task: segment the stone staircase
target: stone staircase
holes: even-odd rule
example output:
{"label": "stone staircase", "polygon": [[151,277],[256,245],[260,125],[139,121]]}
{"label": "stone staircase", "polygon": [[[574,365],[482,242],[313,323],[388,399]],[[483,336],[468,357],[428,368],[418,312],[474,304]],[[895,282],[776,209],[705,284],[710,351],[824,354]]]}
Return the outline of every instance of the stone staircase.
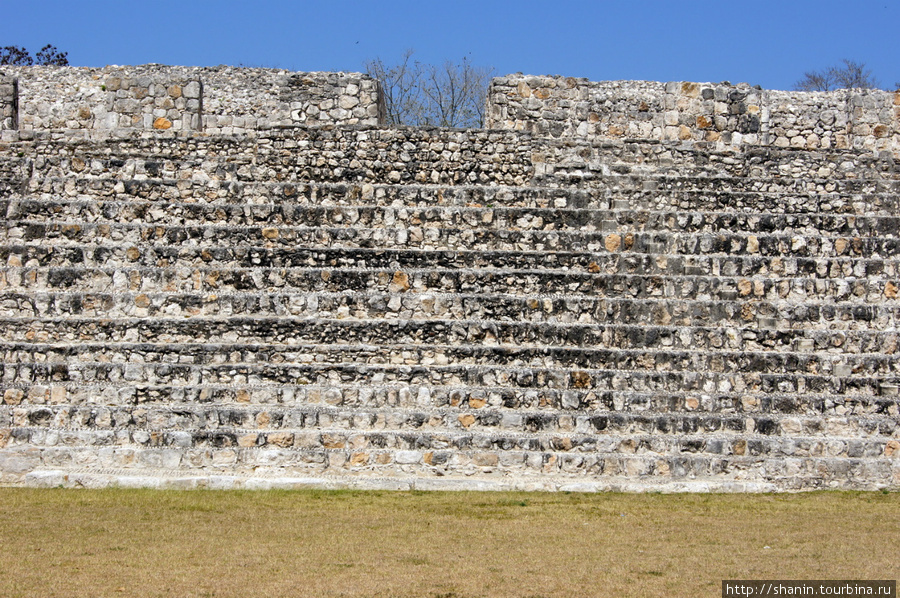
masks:
{"label": "stone staircase", "polygon": [[543,141],[511,132],[338,128],[271,130],[249,138],[181,135],[90,140],[40,136],[0,146],[0,264],[0,483],[36,485],[222,487],[326,487],[456,489],[793,490],[819,488],[887,488],[900,486],[898,207],[900,176],[892,161],[849,150],[827,154],[777,150],[717,153],[697,146],[654,141]]}

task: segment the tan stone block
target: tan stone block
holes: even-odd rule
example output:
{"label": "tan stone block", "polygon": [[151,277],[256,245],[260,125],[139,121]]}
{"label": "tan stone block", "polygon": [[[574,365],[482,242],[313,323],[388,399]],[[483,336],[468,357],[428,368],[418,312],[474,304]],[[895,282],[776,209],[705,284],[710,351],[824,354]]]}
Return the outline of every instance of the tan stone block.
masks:
{"label": "tan stone block", "polygon": [[376,456],[375,460],[377,464],[383,465],[387,465],[391,462],[391,458],[390,454],[386,453],[381,453]]}
{"label": "tan stone block", "polygon": [[7,389],[4,394],[4,403],[8,405],[19,405],[24,398],[25,394],[22,389]]}
{"label": "tan stone block", "polygon": [[245,389],[239,389],[235,395],[235,401],[242,403],[249,403],[251,400],[251,395],[249,391]]}
{"label": "tan stone block", "polygon": [[660,476],[666,476],[671,473],[671,469],[669,464],[666,460],[662,459],[658,459],[656,462],[656,474]]}
{"label": "tan stone block", "polygon": [[136,247],[131,247],[126,250],[126,257],[131,261],[136,261],[140,258],[141,254],[140,250]]}
{"label": "tan stone block", "polygon": [[746,296],[752,293],[752,281],[745,279],[741,279],[737,285],[740,296]]}
{"label": "tan stone block", "polygon": [[625,250],[630,250],[634,245],[635,238],[633,233],[627,233],[624,237],[623,242],[623,246]]}
{"label": "tan stone block", "polygon": [[900,441],[895,440],[891,440],[886,444],[884,452],[885,456],[889,457],[900,456]]}
{"label": "tan stone block", "polygon": [[474,409],[479,409],[484,407],[487,402],[484,398],[478,397],[470,397],[468,400],[468,406]]}
{"label": "tan stone block", "polygon": [[709,118],[703,115],[701,115],[696,118],[696,126],[701,129],[706,129],[712,127],[713,123]]}
{"label": "tan stone block", "polygon": [[617,251],[621,244],[621,236],[617,234],[611,234],[606,237],[605,242],[605,246],[608,251],[612,252]]}
{"label": "tan stone block", "polygon": [[257,446],[259,434],[252,433],[250,434],[246,434],[238,437],[238,445],[245,448]]}
{"label": "tan stone block", "polygon": [[625,135],[625,129],[618,125],[610,125],[607,134],[612,137],[621,137]]}
{"label": "tan stone block", "polygon": [[176,99],[182,97],[182,87],[179,85],[173,85],[167,88],[167,92],[170,97]]}
{"label": "tan stone block", "polygon": [[733,453],[738,456],[742,456],[746,454],[746,448],[747,444],[746,440],[739,440],[734,442],[733,447]]}
{"label": "tan stone block", "polygon": [[273,433],[266,436],[267,443],[284,448],[288,448],[294,445],[294,433],[279,432],[281,433]]}
{"label": "tan stone block", "polygon": [[151,301],[149,297],[145,294],[140,294],[134,298],[134,303],[137,307],[142,308],[146,308],[151,305]]}
{"label": "tan stone block", "polygon": [[576,371],[571,373],[570,377],[573,388],[580,389],[590,388],[592,385],[592,378],[586,371]]}
{"label": "tan stone block", "polygon": [[554,450],[561,451],[570,451],[574,445],[570,437],[553,437],[551,441],[552,446]]}
{"label": "tan stone block", "polygon": [[65,387],[59,386],[55,386],[51,388],[50,395],[50,403],[57,404],[64,403],[67,395],[67,391]]}
{"label": "tan stone block", "polygon": [[684,125],[680,125],[678,131],[678,136],[679,140],[688,140],[692,139],[692,131],[688,127]]}
{"label": "tan stone block", "polygon": [[458,416],[458,420],[465,428],[469,428],[471,426],[475,423],[476,419],[473,415],[469,414],[463,414]]}
{"label": "tan stone block", "polygon": [[520,81],[517,86],[517,90],[519,95],[523,98],[527,98],[531,97],[531,89],[525,81]]}
{"label": "tan stone block", "polygon": [[62,226],[62,233],[71,238],[77,236],[81,231],[81,227],[76,224],[66,224]]}
{"label": "tan stone block", "polygon": [[263,428],[268,427],[271,421],[270,413],[266,412],[259,412],[256,417],[256,423],[257,427]]}
{"label": "tan stone block", "polygon": [[11,431],[9,428],[0,429],[0,448],[6,447],[11,436]]}
{"label": "tan stone block", "polygon": [[340,449],[345,448],[346,444],[346,439],[342,435],[334,434],[322,434],[322,444],[325,448],[330,449]]}
{"label": "tan stone block", "polygon": [[172,122],[164,117],[159,117],[154,120],[153,124],[153,128],[159,130],[164,130],[168,129],[172,127]]}
{"label": "tan stone block", "polygon": [[681,94],[693,98],[698,98],[700,94],[700,87],[698,83],[694,82],[682,82],[680,92],[681,90]]}
{"label": "tan stone block", "polygon": [[780,422],[781,433],[787,435],[799,435],[803,429],[802,423],[799,418],[785,418]]}
{"label": "tan stone block", "polygon": [[393,275],[389,288],[390,292],[406,292],[410,287],[409,278],[407,274],[401,271],[396,271]]}
{"label": "tan stone block", "polygon": [[262,229],[262,236],[267,239],[272,240],[279,238],[279,232],[277,228],[273,227],[266,227]]}
{"label": "tan stone block", "polygon": [[759,253],[759,239],[754,235],[750,235],[747,240],[747,253]]}
{"label": "tan stone block", "polygon": [[369,453],[363,452],[357,452],[350,455],[350,466],[363,466],[368,464],[370,457]]}
{"label": "tan stone block", "polygon": [[685,408],[690,411],[697,410],[701,402],[695,397],[692,396],[685,399]]}

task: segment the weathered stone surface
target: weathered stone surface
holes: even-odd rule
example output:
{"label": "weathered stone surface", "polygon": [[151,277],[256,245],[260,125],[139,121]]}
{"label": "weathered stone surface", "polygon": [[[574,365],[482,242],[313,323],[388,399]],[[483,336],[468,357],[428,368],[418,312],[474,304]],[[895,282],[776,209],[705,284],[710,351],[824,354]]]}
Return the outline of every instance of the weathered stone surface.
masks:
{"label": "weathered stone surface", "polygon": [[[747,146],[791,147],[810,150],[855,148],[900,153],[900,128],[893,110],[897,94],[876,90],[819,93],[764,90],[744,84],[680,82],[609,81],[593,82],[581,79],[511,75],[493,79],[489,93],[488,126],[493,128],[525,130],[545,136],[593,138],[600,137],[690,141],[711,144],[719,149]],[[522,89],[541,89],[541,94],[522,93]]]}
{"label": "weathered stone surface", "polygon": [[[96,131],[134,130],[149,131],[204,131],[215,134],[244,134],[279,126],[293,125],[377,124],[383,111],[379,104],[378,83],[365,75],[354,73],[298,73],[282,70],[221,67],[177,67],[158,65],[94,68],[68,67],[4,67],[6,77],[0,77],[0,129],[29,131],[57,129]],[[341,109],[322,110],[321,105],[338,102]]]}
{"label": "weathered stone surface", "polygon": [[[0,153],[0,200],[5,220],[0,245],[0,483],[62,486],[134,485],[187,488],[331,488],[742,491],[896,487],[900,432],[897,229],[899,178],[892,158],[851,143],[888,125],[860,110],[850,121],[828,105],[816,122],[849,130],[848,148],[818,152],[830,137],[827,125],[805,130],[806,98],[785,135],[773,130],[773,94],[741,86],[637,83],[591,84],[572,79],[514,77],[504,106],[521,102],[524,131],[390,128],[350,123],[370,95],[365,77],[229,69],[191,71],[152,70],[144,87],[124,70],[105,72],[106,92],[119,94],[130,131],[107,129],[93,103],[84,135],[48,115],[51,130],[5,131]],[[181,126],[170,110],[202,116],[203,136]],[[784,139],[784,149],[759,148],[763,129]],[[564,112],[571,103],[579,120],[574,136]],[[158,117],[173,122],[170,132],[152,130]],[[560,118],[543,129],[550,103]],[[252,76],[266,93],[250,94]]]}

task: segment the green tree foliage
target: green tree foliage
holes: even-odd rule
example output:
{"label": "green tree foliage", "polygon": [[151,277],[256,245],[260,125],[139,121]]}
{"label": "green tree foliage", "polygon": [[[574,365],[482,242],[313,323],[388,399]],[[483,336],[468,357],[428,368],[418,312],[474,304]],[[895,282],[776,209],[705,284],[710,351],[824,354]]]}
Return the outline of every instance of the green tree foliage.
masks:
{"label": "green tree foliage", "polygon": [[48,44],[43,47],[34,57],[23,47],[12,46],[8,46],[0,48],[0,65],[19,65],[28,66],[36,64],[39,65],[45,65],[68,66],[67,52],[59,52],[56,47]]}
{"label": "green tree foliage", "polygon": [[457,127],[483,127],[488,87],[494,69],[473,66],[467,57],[456,63],[449,61],[440,66],[422,63],[413,59],[413,50],[408,50],[397,64],[389,65],[379,58],[365,62],[366,72],[381,82],[384,95],[387,124],[398,125]]}
{"label": "green tree foliage", "polygon": [[799,91],[830,91],[838,89],[876,89],[880,86],[868,68],[862,63],[844,59],[841,66],[832,66],[820,71],[811,71],[804,73],[804,77],[795,84],[794,88]]}

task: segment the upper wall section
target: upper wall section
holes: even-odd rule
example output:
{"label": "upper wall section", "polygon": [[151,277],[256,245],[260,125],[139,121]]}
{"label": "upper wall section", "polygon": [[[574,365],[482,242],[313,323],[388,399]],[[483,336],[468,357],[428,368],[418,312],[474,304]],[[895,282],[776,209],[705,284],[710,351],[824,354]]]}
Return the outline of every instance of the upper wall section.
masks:
{"label": "upper wall section", "polygon": [[17,120],[17,101],[18,97],[17,82],[16,78],[0,75],[0,131],[15,128]]}
{"label": "upper wall section", "polygon": [[62,67],[0,67],[0,129],[25,131],[44,130],[128,131],[153,130],[198,131],[213,134],[238,134],[288,125],[380,124],[379,82],[362,73],[295,72],[282,70],[224,67],[180,67],[155,65],[128,67],[111,66],[102,68]]}
{"label": "upper wall section", "polygon": [[592,82],[584,79],[511,75],[492,80],[489,92],[487,126],[493,128],[523,130],[540,136],[582,138],[594,137],[709,142],[719,149],[755,145],[814,150],[833,148],[900,152],[900,94],[876,90],[843,90],[832,92],[791,92],[758,89],[745,84],[674,82],[620,81]]}

